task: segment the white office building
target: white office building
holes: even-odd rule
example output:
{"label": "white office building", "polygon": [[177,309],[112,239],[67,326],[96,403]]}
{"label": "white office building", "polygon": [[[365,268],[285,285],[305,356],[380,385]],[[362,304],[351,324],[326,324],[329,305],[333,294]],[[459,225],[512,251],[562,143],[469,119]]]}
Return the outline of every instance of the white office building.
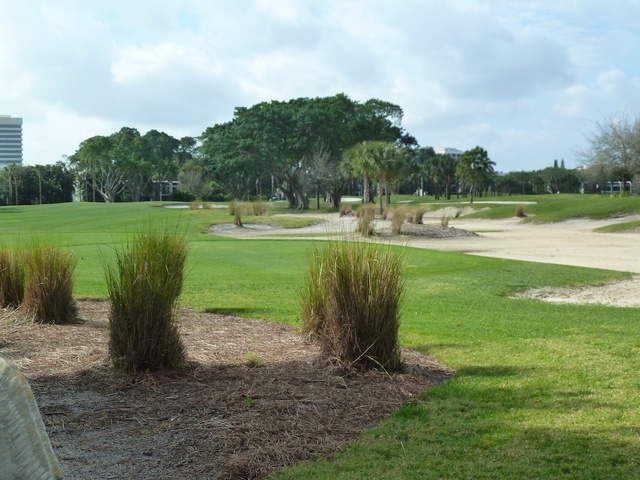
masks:
{"label": "white office building", "polygon": [[22,165],[23,158],[22,141],[22,118],[18,118],[7,115],[0,115],[0,169],[13,164],[18,165]]}
{"label": "white office building", "polygon": [[436,154],[447,155],[457,160],[459,160],[461,156],[464,152],[455,148],[447,147],[437,147],[433,149]]}

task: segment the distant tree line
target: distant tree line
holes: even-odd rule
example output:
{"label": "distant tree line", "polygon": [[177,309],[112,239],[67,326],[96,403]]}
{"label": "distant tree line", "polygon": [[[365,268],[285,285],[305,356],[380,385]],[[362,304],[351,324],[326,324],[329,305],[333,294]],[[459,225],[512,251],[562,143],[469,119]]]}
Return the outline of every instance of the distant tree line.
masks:
{"label": "distant tree line", "polygon": [[178,180],[180,190],[173,192],[173,200],[216,200],[261,198],[284,198],[292,209],[307,209],[314,203],[317,209],[323,200],[337,207],[344,195],[359,195],[366,204],[377,198],[389,204],[391,193],[428,194],[436,198],[469,197],[471,202],[478,196],[495,195],[598,192],[611,180],[631,181],[640,171],[640,122],[617,118],[599,124],[582,155],[584,166],[580,169],[566,169],[563,160],[541,170],[498,173],[486,150],[479,146],[464,152],[459,158],[437,154],[431,146],[421,146],[402,126],[403,111],[400,106],[376,98],[358,103],[342,93],[334,96],[263,102],[250,107],[237,107],[230,121],[207,128],[200,137],[176,138],[153,129],[142,135],[134,128],[124,127],[111,135],[90,137],[82,142],[66,163],[29,167],[12,166],[0,171],[0,201],[8,205],[63,202],[72,200],[112,202],[123,201],[160,200],[163,183]]}
{"label": "distant tree line", "polygon": [[21,166],[11,165],[0,170],[0,204],[9,205],[18,205],[41,204],[71,202],[74,189],[74,177],[67,164],[62,161],[51,165]]}

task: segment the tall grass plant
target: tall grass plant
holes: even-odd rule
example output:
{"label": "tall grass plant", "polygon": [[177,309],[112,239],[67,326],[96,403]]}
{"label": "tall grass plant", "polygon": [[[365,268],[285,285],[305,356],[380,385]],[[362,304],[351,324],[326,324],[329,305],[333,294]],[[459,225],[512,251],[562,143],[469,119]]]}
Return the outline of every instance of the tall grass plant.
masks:
{"label": "tall grass plant", "polygon": [[65,324],[76,320],[77,308],[73,295],[73,275],[75,267],[75,260],[72,254],[56,247],[35,242],[23,255],[25,277],[23,307],[27,316],[37,323]]}
{"label": "tall grass plant", "polygon": [[318,341],[325,357],[338,360],[342,364],[356,365],[366,368],[382,368],[395,371],[401,367],[398,333],[400,322],[400,306],[404,289],[403,258],[396,252],[387,247],[365,243],[342,241],[331,241],[323,252],[316,249],[312,255],[302,298],[302,312],[303,328],[308,336]]}
{"label": "tall grass plant", "polygon": [[119,370],[133,372],[158,370],[177,366],[184,359],[184,347],[180,337],[176,306],[183,287],[187,248],[186,237],[170,230],[152,229],[146,232],[138,232],[128,249],[116,252],[115,264],[105,264],[105,275],[110,303],[109,322],[110,335],[109,350],[114,367]]}
{"label": "tall grass plant", "polygon": [[0,253],[0,308],[18,308],[22,303],[24,298],[25,278],[24,266],[22,262],[22,256],[19,251],[11,250],[2,250]]}

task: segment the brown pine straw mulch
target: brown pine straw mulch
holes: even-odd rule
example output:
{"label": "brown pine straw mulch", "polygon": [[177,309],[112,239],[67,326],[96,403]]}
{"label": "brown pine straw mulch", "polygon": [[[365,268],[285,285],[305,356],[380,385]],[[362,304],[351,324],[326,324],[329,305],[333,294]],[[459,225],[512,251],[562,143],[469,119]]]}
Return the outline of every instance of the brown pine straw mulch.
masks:
{"label": "brown pine straw mulch", "polygon": [[317,347],[306,343],[293,327],[284,324],[181,310],[181,330],[191,368],[151,374],[124,375],[112,372],[107,355],[108,330],[106,301],[78,301],[80,322],[61,326],[30,324],[17,312],[3,312],[0,324],[0,354],[12,360],[27,375],[66,479],[201,479],[264,478],[289,465],[318,457],[329,457],[412,398],[449,377],[450,371],[430,357],[405,349],[402,356],[408,365],[407,373],[363,372],[336,367],[319,360]]}

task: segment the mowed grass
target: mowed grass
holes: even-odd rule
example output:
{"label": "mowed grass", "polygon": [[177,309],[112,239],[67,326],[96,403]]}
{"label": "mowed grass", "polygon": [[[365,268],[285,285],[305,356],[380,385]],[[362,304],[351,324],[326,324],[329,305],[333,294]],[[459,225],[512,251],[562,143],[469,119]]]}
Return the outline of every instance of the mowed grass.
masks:
{"label": "mowed grass", "polygon": [[[547,304],[532,300],[511,298],[511,293],[545,285],[592,284],[631,276],[624,273],[478,257],[398,247],[403,253],[407,267],[407,288],[400,331],[400,343],[430,354],[457,371],[451,380],[426,392],[395,413],[393,417],[369,431],[330,461],[321,459],[285,470],[279,478],[407,479],[412,478],[638,478],[640,470],[640,326],[637,309]],[[265,241],[236,240],[204,234],[213,218],[229,212],[192,212],[157,208],[153,204],[75,205],[70,205],[0,208],[0,242],[3,246],[27,242],[31,235],[43,236],[75,253],[77,260],[74,286],[76,296],[106,297],[99,252],[106,255],[147,223],[174,221],[186,232],[191,247],[182,305],[297,324],[300,314],[299,295],[312,241],[273,240]],[[3,221],[11,215],[10,227]]]}
{"label": "mowed grass", "polygon": [[[640,196],[616,197],[611,197],[607,195],[579,194],[550,194],[546,195],[534,195],[494,196],[476,197],[472,206],[480,211],[464,217],[467,218],[482,218],[493,219],[515,217],[517,204],[521,203],[527,217],[522,221],[537,222],[557,222],[575,218],[604,219],[636,214],[640,214]],[[469,205],[468,199],[452,197],[450,201],[442,200],[434,202],[433,197],[419,197],[403,195],[399,195],[394,198],[394,202],[410,202],[410,204],[429,203],[434,210],[450,206],[464,207]],[[511,202],[503,206],[493,202]]]}

